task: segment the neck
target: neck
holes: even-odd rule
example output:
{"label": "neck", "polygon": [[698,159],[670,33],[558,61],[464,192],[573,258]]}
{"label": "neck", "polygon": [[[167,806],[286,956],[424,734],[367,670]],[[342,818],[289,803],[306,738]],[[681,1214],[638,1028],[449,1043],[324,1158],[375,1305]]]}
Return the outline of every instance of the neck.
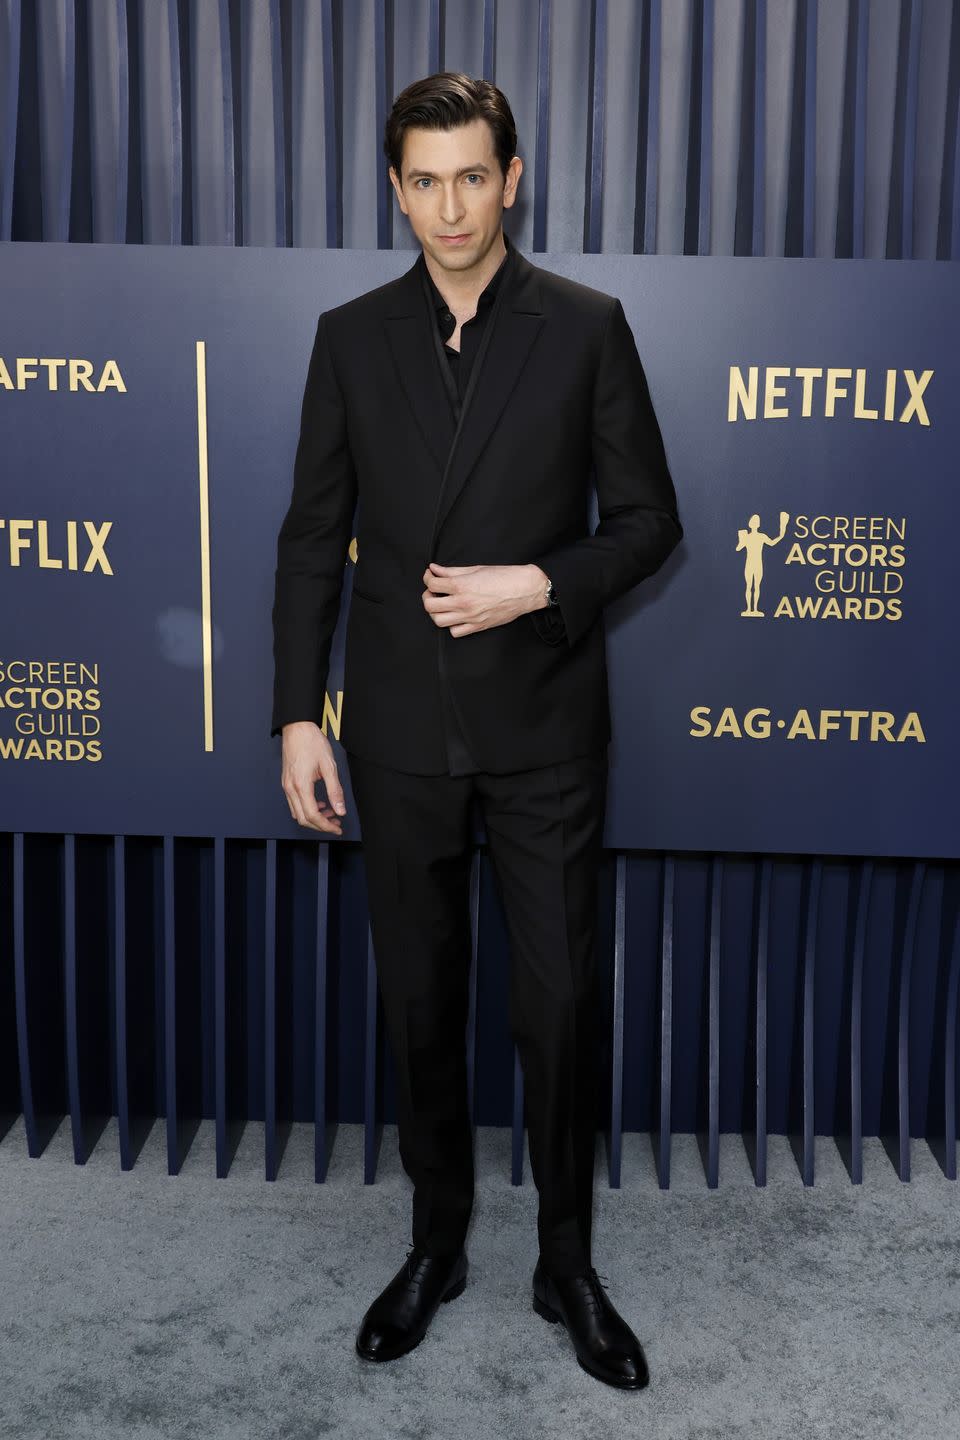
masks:
{"label": "neck", "polygon": [[465,271],[448,270],[439,265],[425,250],[421,252],[429,274],[443,297],[453,310],[475,306],[481,293],[497,271],[507,252],[501,226],[489,250],[476,265]]}

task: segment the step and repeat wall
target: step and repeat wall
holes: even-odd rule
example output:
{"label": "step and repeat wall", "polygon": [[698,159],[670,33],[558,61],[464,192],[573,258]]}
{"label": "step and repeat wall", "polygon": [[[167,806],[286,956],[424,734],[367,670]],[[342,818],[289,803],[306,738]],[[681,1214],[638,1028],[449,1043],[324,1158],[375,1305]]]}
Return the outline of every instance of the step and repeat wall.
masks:
{"label": "step and repeat wall", "polygon": [[[606,611],[613,731],[605,843],[611,848],[955,857],[960,853],[955,565],[960,362],[955,342],[960,286],[954,267],[922,262],[605,255],[530,255],[534,262],[622,298],[647,374],[678,496],[685,537],[662,570]],[[276,534],[289,499],[303,386],[318,313],[402,273],[411,253],[19,243],[4,249],[0,359],[0,825],[9,831],[302,839],[279,787],[279,739],[269,737],[272,681],[271,611]],[[351,696],[343,691],[343,643],[356,545],[345,558],[343,602],[328,680],[326,722],[349,794],[344,840],[360,839],[338,730]]]}

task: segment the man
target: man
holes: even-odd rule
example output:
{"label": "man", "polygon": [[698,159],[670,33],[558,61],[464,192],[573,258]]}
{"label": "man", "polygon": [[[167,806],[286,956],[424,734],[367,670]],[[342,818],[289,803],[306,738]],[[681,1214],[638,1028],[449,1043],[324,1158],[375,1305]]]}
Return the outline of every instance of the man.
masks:
{"label": "man", "polygon": [[[398,95],[384,129],[390,180],[422,250],[405,275],[320,315],[305,388],[291,502],[278,538],[274,623],[275,691],[271,734],[282,733],[282,785],[294,819],[321,832],[342,834],[343,786],[322,722],[329,655],[357,501],[357,561],[347,628],[341,735],[360,821],[378,978],[397,1076],[398,1135],[402,1164],[413,1182],[412,1248],[401,1268],[366,1312],[355,1345],[368,1360],[391,1360],[420,1343],[440,1303],[463,1292],[474,1177],[465,1054],[470,933],[468,907],[472,799],[481,807],[510,942],[509,1019],[523,1067],[531,1164],[540,1199],[533,1307],[549,1321],[563,1321],[582,1367],[606,1383],[637,1389],[649,1380],[643,1348],[610,1301],[591,1261],[591,1222],[596,1123],[596,886],[601,851],[610,729],[602,608],[657,569],[682,537],[675,494],[641,363],[619,300],[532,265],[503,234],[502,211],[514,204],[523,166],[508,100],[491,83],[444,71],[417,82]],[[592,535],[587,526],[591,464],[596,474],[600,524]],[[316,802],[315,781],[323,780],[327,802]]]}

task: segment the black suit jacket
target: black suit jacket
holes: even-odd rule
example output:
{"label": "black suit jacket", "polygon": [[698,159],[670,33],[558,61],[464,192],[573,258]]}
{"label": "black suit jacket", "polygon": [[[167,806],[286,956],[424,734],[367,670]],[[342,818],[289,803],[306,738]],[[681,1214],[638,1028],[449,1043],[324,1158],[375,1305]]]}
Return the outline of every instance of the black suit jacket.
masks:
{"label": "black suit jacket", "polygon": [[[278,535],[273,614],[275,675],[271,735],[293,720],[323,721],[328,666],[356,509],[357,562],[347,625],[340,739],[346,750],[410,773],[446,773],[442,686],[451,686],[470,748],[480,768],[500,774],[576,757],[605,744],[611,737],[603,608],[658,569],[683,535],[675,493],[641,361],[619,299],[537,267],[516,250],[512,272],[497,297],[486,348],[475,365],[459,431],[449,405],[417,262],[401,277],[320,315],[303,397],[292,497]],[[554,582],[565,625],[559,637],[531,611],[504,625],[455,638],[422,607],[423,573],[431,559],[446,565],[537,563]],[[591,471],[597,486],[599,525],[591,534],[588,508]]]}

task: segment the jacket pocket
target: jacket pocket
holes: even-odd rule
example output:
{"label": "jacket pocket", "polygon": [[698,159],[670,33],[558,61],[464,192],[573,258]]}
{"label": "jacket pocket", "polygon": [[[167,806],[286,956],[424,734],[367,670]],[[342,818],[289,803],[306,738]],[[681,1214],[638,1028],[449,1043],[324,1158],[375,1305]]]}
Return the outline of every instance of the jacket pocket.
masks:
{"label": "jacket pocket", "polygon": [[352,590],[352,595],[364,600],[374,603],[380,604],[385,603],[385,597],[375,595],[358,586],[354,583]]}

